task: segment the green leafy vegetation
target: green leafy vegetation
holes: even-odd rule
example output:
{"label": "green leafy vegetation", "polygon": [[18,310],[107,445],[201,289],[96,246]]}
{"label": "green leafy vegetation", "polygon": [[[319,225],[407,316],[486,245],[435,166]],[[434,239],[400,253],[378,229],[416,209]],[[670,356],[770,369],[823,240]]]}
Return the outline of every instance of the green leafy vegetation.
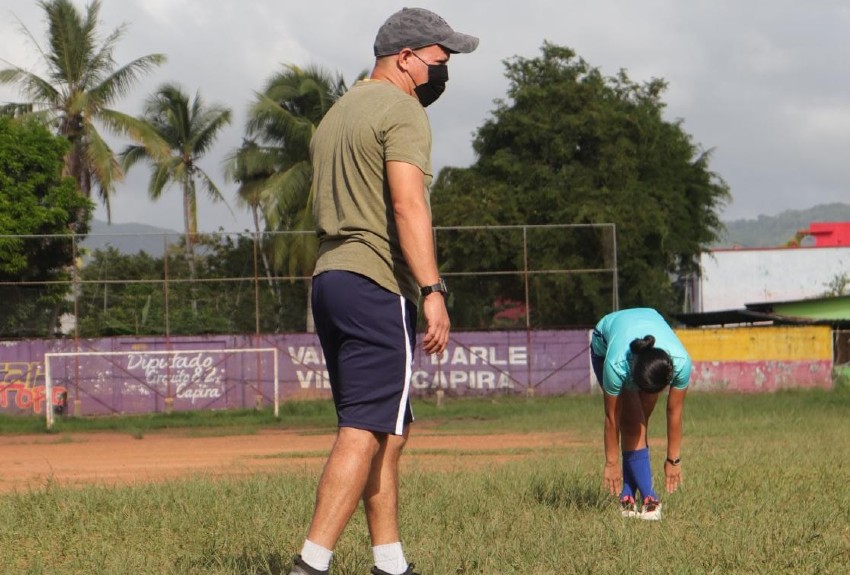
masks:
{"label": "green leafy vegetation", "polygon": [[[98,128],[97,121],[114,133],[141,136],[147,129],[132,117],[109,107],[118,99],[128,93],[133,85],[143,76],[165,62],[165,55],[149,54],[118,66],[113,53],[127,30],[124,25],[101,37],[100,0],[94,0],[81,11],[69,0],[45,0],[40,3],[47,25],[45,43],[40,43],[30,31],[24,27],[24,34],[35,54],[39,55],[47,71],[46,76],[39,76],[25,68],[16,65],[0,70],[0,83],[17,86],[26,101],[4,105],[0,113],[13,116],[32,116],[46,123],[70,144],[64,163],[65,170],[75,180],[78,191],[88,199],[96,192],[109,214],[111,197],[117,182],[124,178],[114,153]],[[82,228],[88,225],[88,214],[80,212],[76,221]]]}
{"label": "green leafy vegetation", "polygon": [[[647,306],[671,313],[680,310],[683,294],[674,280],[697,270],[696,256],[713,242],[723,227],[716,212],[730,197],[726,183],[710,169],[711,152],[703,150],[683,128],[682,123],[663,120],[665,81],[656,78],[642,84],[631,80],[623,70],[616,77],[605,77],[568,48],[545,42],[539,58],[516,57],[504,62],[509,83],[506,100],[498,100],[496,109],[478,130],[473,145],[479,159],[469,168],[445,168],[439,175],[433,194],[434,219],[442,226],[475,225],[616,224],[616,260],[619,278],[619,299],[621,307]],[[532,307],[532,325],[591,325],[611,308],[611,287],[594,274],[534,278],[530,290],[543,292]],[[540,269],[583,269],[599,267],[599,260],[611,252],[612,238],[588,232],[531,243]],[[464,239],[441,248],[440,260],[448,271],[464,271],[459,267],[475,261],[477,271],[517,270],[516,251],[502,249],[494,239],[480,238],[474,243]],[[516,282],[509,292],[497,282],[489,282],[457,295],[453,310],[464,325],[475,321],[463,316],[475,301],[503,298],[523,301],[523,282]]]}
{"label": "green leafy vegetation", "polygon": [[88,215],[92,208],[91,202],[77,193],[72,179],[60,177],[64,157],[68,145],[64,140],[51,134],[46,127],[34,121],[20,121],[0,117],[0,298],[4,304],[0,308],[0,333],[14,333],[19,336],[52,334],[57,325],[57,318],[68,306],[65,300],[66,286],[54,283],[69,279],[69,268],[75,262],[70,229],[80,214]]}

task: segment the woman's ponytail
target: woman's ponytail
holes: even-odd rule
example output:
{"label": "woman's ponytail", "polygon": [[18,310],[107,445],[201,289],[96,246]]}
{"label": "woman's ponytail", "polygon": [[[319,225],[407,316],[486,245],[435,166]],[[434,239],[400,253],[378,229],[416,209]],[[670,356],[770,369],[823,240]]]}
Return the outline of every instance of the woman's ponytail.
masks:
{"label": "woman's ponytail", "polygon": [[630,344],[630,349],[632,353],[636,355],[641,353],[645,350],[650,349],[654,347],[655,339],[653,335],[647,335],[642,338],[637,338],[633,340]]}
{"label": "woman's ponytail", "polygon": [[653,335],[647,335],[642,338],[636,338],[630,344],[630,349],[634,357],[634,362],[631,369],[632,381],[643,391],[650,393],[657,393],[672,382],[673,374],[673,365],[670,356],[663,350],[654,347],[655,339]]}

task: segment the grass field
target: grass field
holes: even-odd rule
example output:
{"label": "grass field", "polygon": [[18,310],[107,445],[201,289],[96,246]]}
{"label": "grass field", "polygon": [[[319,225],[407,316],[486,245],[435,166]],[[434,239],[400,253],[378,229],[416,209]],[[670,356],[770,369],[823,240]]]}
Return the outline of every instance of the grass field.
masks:
{"label": "grass field", "polygon": [[[850,568],[850,391],[843,389],[830,392],[784,392],[768,395],[691,394],[686,405],[683,457],[684,487],[664,500],[665,518],[657,523],[620,519],[614,500],[601,491],[602,447],[602,409],[600,397],[577,397],[449,401],[441,410],[426,401],[415,404],[416,416],[432,431],[455,433],[568,431],[576,437],[576,445],[557,449],[513,450],[520,457],[486,467],[464,467],[462,451],[455,465],[433,470],[423,463],[405,469],[402,481],[402,528],[406,553],[424,575],[491,574],[847,574]],[[286,575],[291,555],[300,548],[312,510],[316,473],[303,470],[285,474],[218,479],[193,478],[160,484],[115,488],[102,487],[64,488],[54,485],[30,492],[0,495],[0,574],[143,574]],[[280,423],[263,413],[110,419],[109,428],[140,434],[154,428],[214,425],[244,434],[265,426],[294,426],[314,431],[334,426],[327,402],[288,406]],[[367,575],[372,561],[362,512],[357,512],[339,544],[331,572],[338,575]],[[660,485],[664,443],[653,443],[656,485]],[[31,432],[26,423],[0,420],[1,433]],[[663,437],[663,410],[652,421],[651,437]],[[105,420],[61,423],[66,426],[103,427]]]}

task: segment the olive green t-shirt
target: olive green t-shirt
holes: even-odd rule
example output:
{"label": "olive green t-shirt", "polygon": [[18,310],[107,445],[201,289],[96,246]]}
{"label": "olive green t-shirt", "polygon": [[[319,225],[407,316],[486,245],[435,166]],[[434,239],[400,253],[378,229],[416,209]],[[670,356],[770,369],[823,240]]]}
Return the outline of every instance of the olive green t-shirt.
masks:
{"label": "olive green t-shirt", "polygon": [[429,187],[432,179],[430,123],[424,109],[416,99],[388,82],[365,80],[358,82],[332,106],[320,123],[311,141],[313,215],[319,240],[319,253],[314,275],[331,270],[346,270],[366,276],[381,286],[414,302],[420,300],[419,287],[401,252],[384,165],[388,161],[403,161],[417,166],[425,176],[424,196],[430,208]]}

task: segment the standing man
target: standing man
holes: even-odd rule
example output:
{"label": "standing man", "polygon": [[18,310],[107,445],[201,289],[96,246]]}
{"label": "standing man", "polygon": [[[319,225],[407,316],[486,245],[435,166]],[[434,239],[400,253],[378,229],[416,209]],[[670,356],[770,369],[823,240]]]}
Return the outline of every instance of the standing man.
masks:
{"label": "standing man", "polygon": [[398,524],[398,463],[413,417],[408,401],[418,302],[422,305],[425,329],[421,347],[426,354],[440,353],[446,349],[450,324],[445,303],[446,287],[438,273],[430,212],[429,189],[432,177],[430,124],[424,109],[441,95],[448,79],[447,64],[452,53],[470,53],[478,46],[478,38],[455,32],[439,15],[424,9],[406,8],[394,14],[379,28],[374,45],[375,64],[369,79],[358,82],[327,112],[311,141],[313,213],[319,239],[319,253],[313,280],[312,303],[316,326],[326,360],[338,419],[338,433],[318,485],[315,507],[307,538],[289,575],[327,575],[334,547],[359,502],[363,501],[374,557],[373,575],[415,575],[402,550]]}

